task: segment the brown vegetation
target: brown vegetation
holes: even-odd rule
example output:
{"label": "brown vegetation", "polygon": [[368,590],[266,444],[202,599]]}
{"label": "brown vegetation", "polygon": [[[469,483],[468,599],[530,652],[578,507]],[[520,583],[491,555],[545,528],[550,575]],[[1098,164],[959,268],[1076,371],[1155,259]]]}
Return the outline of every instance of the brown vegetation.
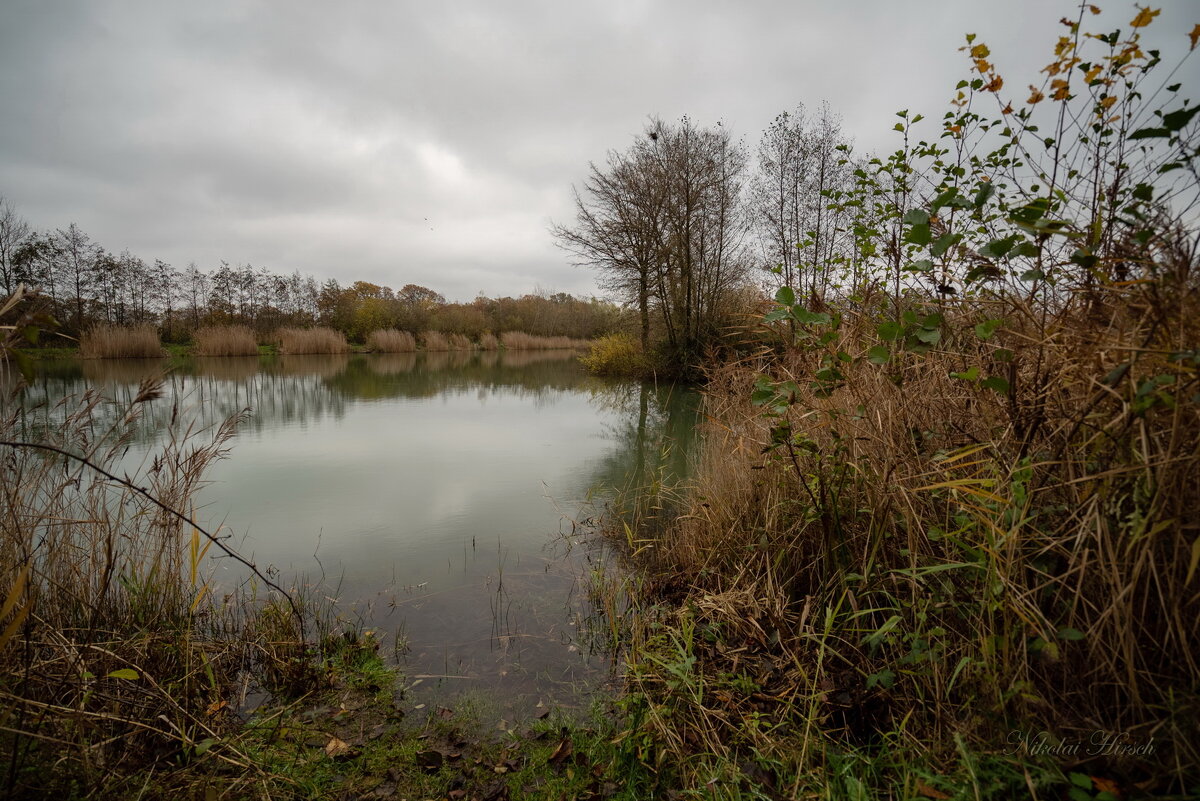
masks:
{"label": "brown vegetation", "polygon": [[248,326],[240,325],[203,326],[193,333],[193,353],[198,356],[253,356],[258,354],[258,347],[253,333]]}
{"label": "brown vegetation", "polygon": [[412,333],[393,329],[380,329],[372,332],[367,338],[366,345],[372,351],[383,353],[401,353],[412,352],[416,350],[416,340]]}
{"label": "brown vegetation", "polygon": [[499,342],[496,336],[489,332],[485,332],[480,336],[479,343],[479,348],[484,351],[495,351],[499,349]]}
{"label": "brown vegetation", "polygon": [[93,327],[84,332],[80,340],[80,356],[85,359],[100,358],[150,358],[163,356],[164,352],[155,327],[151,325],[143,325],[130,327],[104,324]]}
{"label": "brown vegetation", "polygon": [[445,335],[437,331],[428,330],[421,333],[419,338],[423,349],[426,351],[446,351],[450,349],[450,344]]}
{"label": "brown vegetation", "polygon": [[518,331],[509,331],[501,334],[500,341],[504,348],[510,350],[580,349],[588,348],[590,341],[561,336],[536,336]]}
{"label": "brown vegetation", "polygon": [[340,332],[324,327],[302,328],[282,328],[277,330],[275,337],[281,354],[339,354],[348,352],[350,348],[345,338]]}

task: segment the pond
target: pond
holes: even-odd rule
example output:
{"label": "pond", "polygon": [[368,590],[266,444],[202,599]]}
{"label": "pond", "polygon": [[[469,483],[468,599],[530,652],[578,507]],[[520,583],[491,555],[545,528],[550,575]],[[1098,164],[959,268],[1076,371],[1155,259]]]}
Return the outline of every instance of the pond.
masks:
{"label": "pond", "polygon": [[[377,630],[405,670],[410,705],[448,703],[462,692],[484,694],[507,715],[521,717],[540,704],[577,705],[611,676],[610,655],[589,639],[589,575],[612,561],[587,524],[614,487],[685,472],[697,421],[697,396],[689,390],[587,376],[571,352],[514,352],[222,358],[43,362],[23,397],[24,407],[49,409],[56,400],[96,386],[117,403],[133,398],[143,377],[167,372],[166,397],[153,402],[125,459],[130,466],[144,461],[174,414],[204,428],[248,408],[228,457],[211,468],[197,500],[199,522],[231,534],[239,550],[284,579],[336,600],[342,614]],[[217,578],[236,579],[236,564],[218,559]]]}

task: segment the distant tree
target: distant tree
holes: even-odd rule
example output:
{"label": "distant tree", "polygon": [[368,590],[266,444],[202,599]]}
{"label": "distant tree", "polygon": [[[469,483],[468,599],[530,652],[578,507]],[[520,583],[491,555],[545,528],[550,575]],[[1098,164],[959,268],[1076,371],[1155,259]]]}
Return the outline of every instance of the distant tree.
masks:
{"label": "distant tree", "polygon": [[17,252],[28,240],[31,234],[31,230],[28,224],[5,198],[0,197],[0,280],[3,284],[4,291],[7,295],[15,290],[19,282],[16,276],[16,266],[14,262]]}
{"label": "distant tree", "polygon": [[84,307],[96,283],[96,262],[102,250],[75,223],[71,223],[67,229],[58,229],[55,234],[55,250],[57,271],[62,277],[61,283],[70,294],[73,308],[73,330],[78,333],[82,331],[85,321]]}

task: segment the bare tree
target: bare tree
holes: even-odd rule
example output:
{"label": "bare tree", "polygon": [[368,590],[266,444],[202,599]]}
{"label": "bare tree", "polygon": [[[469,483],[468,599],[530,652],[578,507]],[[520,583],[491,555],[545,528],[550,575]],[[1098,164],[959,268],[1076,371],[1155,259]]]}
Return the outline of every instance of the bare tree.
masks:
{"label": "bare tree", "polygon": [[7,200],[0,196],[0,279],[3,283],[5,294],[11,294],[19,283],[16,279],[14,260],[19,249],[30,238],[31,228]]}

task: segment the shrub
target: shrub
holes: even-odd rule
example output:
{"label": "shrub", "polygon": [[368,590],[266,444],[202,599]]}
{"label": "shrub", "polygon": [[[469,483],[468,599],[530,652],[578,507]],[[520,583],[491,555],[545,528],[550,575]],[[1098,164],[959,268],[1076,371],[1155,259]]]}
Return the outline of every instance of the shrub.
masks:
{"label": "shrub", "polygon": [[579,357],[580,361],[590,372],[600,375],[637,375],[644,371],[646,366],[645,359],[637,339],[627,334],[610,334],[593,341],[588,352]]}
{"label": "shrub", "polygon": [[130,327],[104,324],[92,327],[82,334],[80,341],[80,357],[85,358],[144,358],[161,357],[165,353],[161,345],[156,329],[150,325]]}
{"label": "shrub", "polygon": [[205,326],[196,330],[193,335],[194,346],[193,353],[198,356],[252,356],[258,354],[257,344],[253,333],[247,326],[241,325]]}
{"label": "shrub", "polygon": [[342,333],[323,326],[303,329],[295,328],[280,328],[274,336],[281,354],[341,354],[349,351],[349,346]]}
{"label": "shrub", "polygon": [[393,329],[381,329],[371,332],[367,339],[366,344],[371,351],[386,353],[401,353],[412,352],[416,350],[416,340],[412,333]]}

